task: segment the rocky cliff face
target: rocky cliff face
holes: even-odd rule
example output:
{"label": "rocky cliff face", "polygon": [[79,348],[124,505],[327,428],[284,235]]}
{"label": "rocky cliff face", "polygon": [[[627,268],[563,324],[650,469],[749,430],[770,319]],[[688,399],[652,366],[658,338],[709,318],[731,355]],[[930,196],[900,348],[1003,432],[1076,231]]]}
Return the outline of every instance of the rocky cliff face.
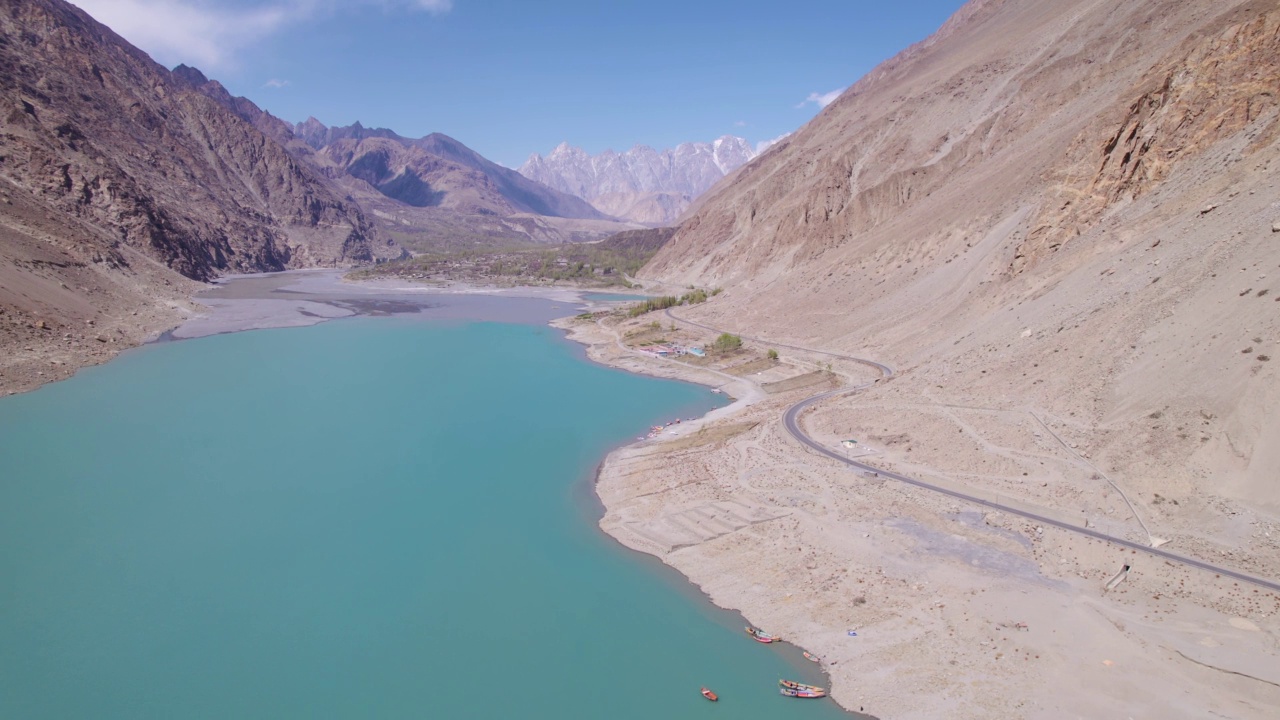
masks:
{"label": "rocky cliff face", "polygon": [[546,157],[534,153],[519,170],[522,175],[589,201],[599,210],[610,215],[652,225],[670,224],[688,208],[692,201],[725,176],[751,160],[755,154],[750,144],[741,137],[724,136],[711,143],[686,143],[660,152],[641,144],[621,154],[609,150],[593,157],[583,150],[563,143]]}
{"label": "rocky cliff face", "polygon": [[[873,70],[810,123],[717,187],[645,270],[642,278],[726,288],[725,294],[698,310],[704,320],[774,338],[879,356],[906,370],[894,387],[921,402],[1024,408],[1071,421],[1094,459],[1142,496],[1177,494],[1183,510],[1148,509],[1174,525],[1226,498],[1260,512],[1280,512],[1280,496],[1271,471],[1280,460],[1280,388],[1273,359],[1280,351],[1280,320],[1276,308],[1280,194],[1274,172],[1280,165],[1280,8],[1273,2],[1199,0],[1192,2],[974,0],[933,36]],[[952,435],[915,439],[943,452]],[[1228,517],[1208,510],[1209,525]]]}

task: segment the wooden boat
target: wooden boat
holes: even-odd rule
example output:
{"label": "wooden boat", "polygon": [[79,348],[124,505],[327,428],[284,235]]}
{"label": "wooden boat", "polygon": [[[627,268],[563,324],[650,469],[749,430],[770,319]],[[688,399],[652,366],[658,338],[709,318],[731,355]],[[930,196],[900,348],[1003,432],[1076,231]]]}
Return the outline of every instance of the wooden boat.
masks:
{"label": "wooden boat", "polygon": [[788,680],[780,679],[778,684],[783,688],[797,691],[825,693],[825,688],[796,682]]}
{"label": "wooden boat", "polygon": [[826,696],[826,691],[800,690],[784,687],[780,687],[779,690],[782,695],[787,697],[804,698],[821,698]]}
{"label": "wooden boat", "polygon": [[819,657],[806,651],[802,654],[806,659],[812,662],[817,663],[821,662]]}
{"label": "wooden boat", "polygon": [[763,643],[772,643],[781,640],[778,637],[771,635],[751,626],[746,626],[745,631],[757,641]]}
{"label": "wooden boat", "polygon": [[707,699],[711,701],[718,701],[718,696],[713,692],[705,687],[701,687],[701,694]]}

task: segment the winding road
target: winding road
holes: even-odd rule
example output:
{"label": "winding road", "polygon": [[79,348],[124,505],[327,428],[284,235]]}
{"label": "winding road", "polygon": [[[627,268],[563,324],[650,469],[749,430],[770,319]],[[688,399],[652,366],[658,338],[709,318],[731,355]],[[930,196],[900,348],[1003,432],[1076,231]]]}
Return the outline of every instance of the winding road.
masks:
{"label": "winding road", "polygon": [[[888,478],[974,504],[1145,553],[1160,558],[1197,568],[1280,592],[1280,582],[1265,579],[1104,533],[940,486],[848,458],[815,440],[804,432],[799,423],[800,416],[808,408],[830,398],[858,392],[894,375],[893,369],[887,365],[871,360],[778,343],[742,335],[743,339],[776,347],[821,355],[869,366],[880,372],[882,378],[859,385],[841,388],[809,397],[789,407],[783,415],[783,422],[787,431],[802,444],[827,457],[874,476]],[[725,331],[678,317],[668,309],[664,312],[670,319],[717,333]]]}

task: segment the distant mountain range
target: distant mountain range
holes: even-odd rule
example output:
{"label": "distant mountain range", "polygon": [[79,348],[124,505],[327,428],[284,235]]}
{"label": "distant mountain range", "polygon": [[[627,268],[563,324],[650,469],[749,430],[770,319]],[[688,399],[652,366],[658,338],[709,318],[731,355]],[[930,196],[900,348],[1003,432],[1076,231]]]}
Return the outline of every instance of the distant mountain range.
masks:
{"label": "distant mountain range", "polygon": [[612,219],[581,198],[553,189],[490,161],[451,137],[436,133],[412,140],[385,128],[367,128],[358,122],[344,127],[329,127],[312,117],[289,128],[289,135],[305,148],[295,152],[310,154],[310,161],[377,218],[387,231],[411,250],[424,251],[467,249],[533,242],[556,243],[594,240],[637,225]]}
{"label": "distant mountain range", "polygon": [[664,225],[673,223],[688,209],[692,202],[722,178],[753,159],[756,153],[748,140],[733,136],[724,136],[710,143],[683,143],[675,148],[658,151],[648,146],[638,145],[622,154],[609,150],[593,156],[564,142],[545,157],[535,153],[519,169],[520,174],[555,189],[589,201],[596,209],[608,215],[649,225]]}
{"label": "distant mountain range", "polygon": [[[359,123],[344,127],[327,127],[313,117],[292,127],[296,136],[347,170],[354,164],[353,174],[364,176],[381,189],[388,182],[393,183],[386,194],[414,206],[423,206],[441,203],[425,203],[415,194],[418,183],[409,178],[417,173],[412,166],[425,164],[434,171],[470,173],[476,175],[474,182],[491,188],[507,203],[506,214],[522,212],[555,217],[591,219],[606,219],[605,215],[581,199],[531,180],[515,171],[491,162],[453,138],[439,133],[433,133],[418,139],[410,139],[384,128],[366,128]],[[380,165],[391,160],[391,165],[381,168],[368,177],[373,167]],[[377,159],[365,154],[374,153]]]}
{"label": "distant mountain range", "polygon": [[387,128],[368,128],[357,122],[349,126],[329,127],[313,117],[294,125],[268,114],[246,98],[231,96],[219,82],[206,78],[199,70],[181,65],[173,70],[174,79],[214,100],[284,147],[290,155],[316,170],[372,216],[372,221],[405,247],[418,252],[530,243],[557,243],[593,240],[637,226],[608,217],[580,198],[543,185],[488,160],[455,139],[437,132],[418,139],[406,138]]}

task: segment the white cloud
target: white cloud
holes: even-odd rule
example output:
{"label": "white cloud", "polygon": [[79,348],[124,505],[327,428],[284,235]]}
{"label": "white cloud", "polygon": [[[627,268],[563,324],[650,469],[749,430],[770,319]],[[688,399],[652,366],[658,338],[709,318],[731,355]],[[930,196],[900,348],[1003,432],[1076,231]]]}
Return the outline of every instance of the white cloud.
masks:
{"label": "white cloud", "polygon": [[824,108],[833,102],[843,93],[846,88],[840,88],[824,93],[811,92],[806,99],[795,106],[797,108],[802,108],[811,103],[817,104],[820,108]]}
{"label": "white cloud", "polygon": [[422,9],[433,14],[441,14],[449,12],[452,8],[453,4],[452,0],[416,0],[416,5]]}
{"label": "white cloud", "polygon": [[788,137],[793,133],[788,132],[771,139],[757,142],[755,149],[757,155],[761,154],[774,145]]}
{"label": "white cloud", "polygon": [[235,9],[216,9],[192,0],[73,0],[77,5],[130,42],[151,54],[158,61],[168,65],[183,62],[206,68],[221,67],[238,48],[258,40],[280,29],[294,9],[283,5],[274,5]]}
{"label": "white cloud", "polygon": [[283,88],[289,85],[291,81],[272,78],[265,82],[262,87],[276,89]]}
{"label": "white cloud", "polygon": [[744,127],[747,125],[746,121],[740,120],[738,120],[733,123],[735,127]]}
{"label": "white cloud", "polygon": [[361,6],[376,6],[385,10],[424,11],[436,16],[452,10],[453,0],[265,0],[247,0],[235,4],[214,0],[70,0],[76,5],[163,64],[187,63],[210,71],[232,65],[239,51],[291,25],[344,11],[349,12]]}

